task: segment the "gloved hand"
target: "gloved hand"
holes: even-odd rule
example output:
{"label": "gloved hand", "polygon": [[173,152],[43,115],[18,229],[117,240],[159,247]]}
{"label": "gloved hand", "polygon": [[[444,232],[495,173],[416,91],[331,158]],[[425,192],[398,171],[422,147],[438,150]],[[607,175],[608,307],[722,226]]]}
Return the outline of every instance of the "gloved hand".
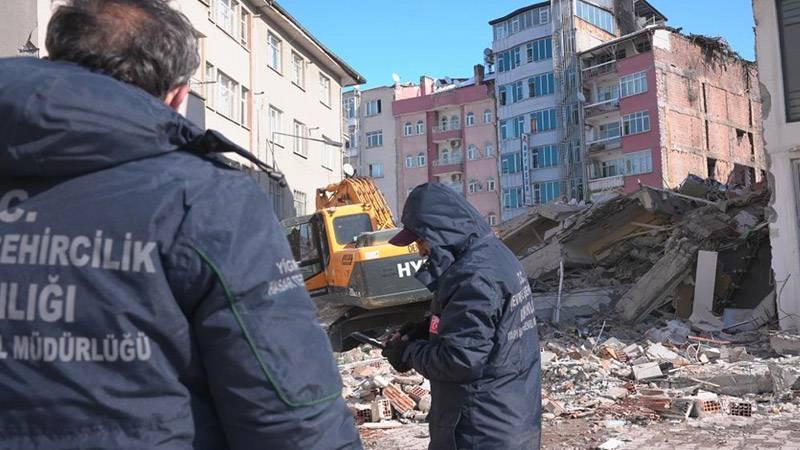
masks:
{"label": "gloved hand", "polygon": [[430,316],[419,322],[407,322],[401,326],[397,333],[402,337],[407,335],[407,340],[412,341],[429,338]]}
{"label": "gloved hand", "polygon": [[391,366],[397,371],[401,373],[406,372],[412,369],[409,363],[409,361],[405,360],[404,353],[411,341],[399,339],[388,341],[382,351],[382,356],[386,357]]}

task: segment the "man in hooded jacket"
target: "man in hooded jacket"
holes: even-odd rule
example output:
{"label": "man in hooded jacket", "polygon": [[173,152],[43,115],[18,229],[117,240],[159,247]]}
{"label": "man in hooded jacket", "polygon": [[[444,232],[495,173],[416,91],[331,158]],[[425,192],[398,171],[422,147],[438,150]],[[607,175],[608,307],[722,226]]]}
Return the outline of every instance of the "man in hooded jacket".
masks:
{"label": "man in hooded jacket", "polygon": [[71,0],[56,10],[48,27],[47,45],[50,61],[28,58],[0,59],[0,391],[0,449],[48,450],[85,449],[214,450],[237,449],[325,450],[362,448],[352,418],[340,395],[341,383],[327,337],[317,324],[314,308],[269,200],[252,179],[215,161],[212,154],[230,151],[247,154],[215,132],[203,132],[177,113],[186,98],[189,80],[199,64],[195,32],[187,19],[164,0]]}
{"label": "man in hooded jacket", "polygon": [[389,242],[395,245],[406,246],[416,242],[427,261],[415,276],[435,294],[425,331],[405,326],[405,336],[390,340],[384,354],[398,371],[406,371],[412,368],[431,381],[432,406],[428,418],[430,425],[430,450],[538,450],[540,443],[541,415],[539,345],[531,292],[525,273],[515,256],[498,240],[481,216],[463,197],[442,184],[430,183],[416,187],[406,201],[402,216],[403,230]]}

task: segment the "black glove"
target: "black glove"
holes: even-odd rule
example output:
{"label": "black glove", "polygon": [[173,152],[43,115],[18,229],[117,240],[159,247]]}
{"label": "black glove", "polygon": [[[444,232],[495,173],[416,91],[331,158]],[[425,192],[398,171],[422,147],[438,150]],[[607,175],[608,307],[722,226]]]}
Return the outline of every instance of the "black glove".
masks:
{"label": "black glove", "polygon": [[382,352],[382,356],[386,357],[391,366],[397,371],[401,373],[406,372],[412,369],[408,361],[405,360],[404,355],[405,351],[410,343],[410,341],[397,339],[388,342]]}
{"label": "black glove", "polygon": [[408,336],[408,340],[412,341],[424,339],[428,339],[429,337],[430,317],[428,317],[420,322],[405,322],[398,331],[400,336]]}

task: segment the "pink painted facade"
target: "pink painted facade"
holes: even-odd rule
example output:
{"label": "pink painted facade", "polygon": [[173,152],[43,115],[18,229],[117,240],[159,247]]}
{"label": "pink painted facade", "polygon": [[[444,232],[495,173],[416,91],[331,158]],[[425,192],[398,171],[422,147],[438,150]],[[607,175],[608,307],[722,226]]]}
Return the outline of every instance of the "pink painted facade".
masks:
{"label": "pink painted facade", "polygon": [[500,206],[495,105],[493,85],[483,82],[482,70],[476,69],[474,83],[462,82],[435,89],[433,79],[422,77],[418,96],[395,101],[393,105],[397,134],[398,180],[398,205],[403,205],[408,194],[414,187],[427,182],[439,182],[447,185],[464,196],[491,225],[499,222]]}
{"label": "pink painted facade", "polygon": [[650,131],[622,137],[622,153],[625,154],[643,151],[650,151],[652,162],[652,172],[633,175],[624,176],[624,192],[629,193],[634,192],[639,189],[639,183],[657,187],[662,187],[660,124],[658,118],[658,97],[656,87],[656,77],[654,55],[651,51],[623,59],[617,62],[618,73],[620,78],[645,71],[648,87],[653,87],[643,93],[620,99],[620,115],[623,119],[627,115],[645,111],[649,112],[650,122]]}
{"label": "pink painted facade", "polygon": [[[669,29],[651,28],[589,50],[581,55],[583,82],[586,155],[588,164],[589,188],[592,198],[601,198],[611,191],[630,193],[636,191],[641,184],[662,188],[676,188],[690,175],[714,179],[721,182],[747,185],[761,180],[765,162],[759,124],[760,104],[757,73],[751,63],[719,53]],[[646,125],[641,113],[647,113]]]}

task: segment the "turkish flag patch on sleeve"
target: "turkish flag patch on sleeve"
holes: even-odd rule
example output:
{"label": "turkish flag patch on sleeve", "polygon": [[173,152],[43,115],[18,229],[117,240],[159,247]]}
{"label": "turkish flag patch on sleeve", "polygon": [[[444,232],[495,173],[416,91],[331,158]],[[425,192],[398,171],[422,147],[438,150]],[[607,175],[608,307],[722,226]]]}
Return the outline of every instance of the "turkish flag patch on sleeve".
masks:
{"label": "turkish flag patch on sleeve", "polygon": [[429,333],[431,334],[438,335],[439,333],[439,324],[440,320],[439,316],[435,315],[432,315],[430,320]]}

